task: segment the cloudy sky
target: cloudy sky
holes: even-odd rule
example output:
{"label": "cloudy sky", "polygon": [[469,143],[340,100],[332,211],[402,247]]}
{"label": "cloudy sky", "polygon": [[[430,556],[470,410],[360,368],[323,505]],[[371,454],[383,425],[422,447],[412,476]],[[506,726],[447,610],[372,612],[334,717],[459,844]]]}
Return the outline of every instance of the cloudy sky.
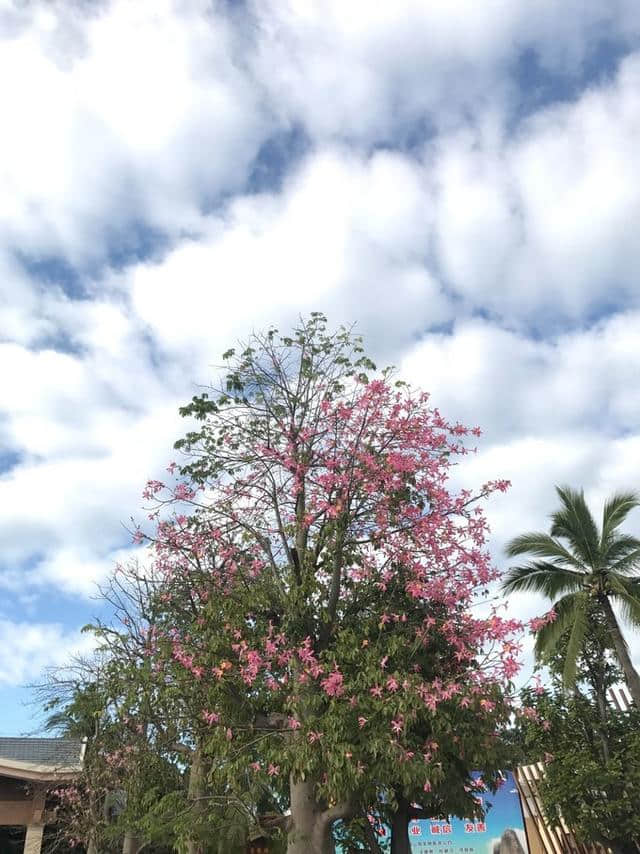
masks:
{"label": "cloudy sky", "polygon": [[[0,306],[0,733],[13,734],[33,728],[23,685],[82,643],[78,630],[94,614],[93,583],[130,550],[127,519],[142,516],[140,494],[145,478],[161,473],[182,430],[176,409],[210,378],[220,353],[246,332],[273,322],[285,328],[300,313],[322,309],[333,322],[357,321],[378,361],[397,364],[407,378],[426,388],[447,416],[483,426],[481,450],[465,470],[470,484],[507,476],[514,487],[489,505],[494,554],[502,566],[501,544],[517,532],[546,524],[557,481],[584,487],[595,508],[615,487],[640,487],[640,181],[640,4],[635,0],[404,0],[378,4],[359,0],[7,0],[0,4]],[[543,607],[534,600],[513,599],[513,611],[528,617]]]}

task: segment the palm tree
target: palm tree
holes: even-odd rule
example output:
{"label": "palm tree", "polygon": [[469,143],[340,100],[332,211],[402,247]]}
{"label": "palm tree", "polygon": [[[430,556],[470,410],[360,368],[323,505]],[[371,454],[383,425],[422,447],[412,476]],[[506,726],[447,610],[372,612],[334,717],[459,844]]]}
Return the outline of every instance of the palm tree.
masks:
{"label": "palm tree", "polygon": [[640,505],[640,495],[634,492],[616,493],[605,503],[600,531],[585,501],[583,492],[566,487],[555,487],[561,502],[561,508],[551,516],[551,533],[532,532],[516,537],[506,545],[506,554],[511,557],[529,554],[535,558],[528,563],[510,568],[502,587],[505,593],[529,591],[542,593],[553,601],[556,618],[537,631],[535,651],[538,658],[553,651],[564,633],[569,632],[563,675],[564,686],[569,689],[575,684],[577,660],[588,629],[590,610],[595,606],[603,617],[628,687],[636,706],[640,709],[640,677],[631,660],[626,642],[613,609],[614,602],[619,607],[624,619],[634,627],[640,627],[640,576],[635,572],[640,564],[640,539],[621,533],[618,529],[631,510]]}

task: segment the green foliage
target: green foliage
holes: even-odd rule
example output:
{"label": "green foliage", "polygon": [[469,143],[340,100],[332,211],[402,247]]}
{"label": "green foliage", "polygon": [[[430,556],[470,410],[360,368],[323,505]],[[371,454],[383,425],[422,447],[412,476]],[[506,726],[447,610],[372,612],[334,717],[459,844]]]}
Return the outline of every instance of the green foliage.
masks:
{"label": "green foliage", "polygon": [[[233,476],[242,464],[241,458],[234,467],[216,461],[216,449],[220,448],[231,429],[237,429],[239,436],[248,436],[258,420],[265,420],[267,412],[276,417],[295,410],[301,403],[295,399],[304,383],[322,377],[327,381],[328,398],[344,393],[346,383],[355,379],[367,383],[370,371],[376,371],[376,365],[365,355],[362,336],[355,335],[351,328],[343,327],[334,332],[327,331],[327,318],[321,312],[312,312],[308,319],[301,319],[292,335],[283,335],[274,327],[253,336],[251,346],[245,344],[239,355],[234,347],[223,353],[226,372],[220,385],[212,394],[205,392],[192,398],[191,402],[179,410],[181,415],[203,423],[200,429],[190,431],[173,445],[177,449],[189,453],[195,452],[197,458],[181,468],[181,474],[190,476],[195,483],[203,483],[209,478],[221,473]],[[250,403],[254,414],[247,418],[246,408]],[[207,421],[213,416],[217,416],[213,424]],[[300,382],[287,383],[297,377]]]}
{"label": "green foliage", "polygon": [[107,699],[100,685],[95,682],[90,682],[86,684],[78,684],[73,688],[70,699],[59,695],[52,696],[44,705],[44,710],[48,715],[45,721],[44,730],[63,737],[93,739],[100,730],[101,724],[104,719]]}
{"label": "green foliage", "polygon": [[529,688],[522,692],[523,713],[509,736],[515,764],[527,764],[538,761],[545,762],[545,773],[540,789],[545,812],[550,824],[559,824],[561,817],[583,843],[598,843],[612,847],[615,851],[635,850],[630,840],[640,837],[639,807],[640,803],[640,714],[633,706],[628,712],[620,712],[610,699],[610,689],[621,681],[622,675],[613,651],[607,623],[594,602],[586,609],[586,629],[576,660],[574,687],[569,693],[565,687],[565,666],[574,628],[570,625],[559,635],[555,644],[542,654],[542,663],[549,674],[548,688]]}
{"label": "green foliage", "polygon": [[525,699],[540,714],[540,722],[528,721],[524,726],[524,749],[530,759],[545,760],[545,773],[540,788],[545,813],[552,824],[559,824],[562,816],[579,841],[586,843],[596,842],[612,847],[623,846],[640,837],[640,715],[635,708],[623,713],[609,706],[606,721],[602,721],[594,703],[585,695],[578,693],[568,696],[558,690],[539,696],[530,693]]}

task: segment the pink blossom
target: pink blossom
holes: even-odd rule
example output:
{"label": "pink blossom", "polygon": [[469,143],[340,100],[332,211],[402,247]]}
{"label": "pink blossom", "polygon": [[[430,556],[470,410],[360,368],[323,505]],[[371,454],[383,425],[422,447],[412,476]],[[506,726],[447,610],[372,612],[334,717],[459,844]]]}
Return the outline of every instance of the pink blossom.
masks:
{"label": "pink blossom", "polygon": [[404,721],[402,717],[398,718],[400,719],[395,719],[391,721],[391,727],[392,731],[396,734],[400,734],[402,732],[404,725]]}
{"label": "pink blossom", "polygon": [[344,691],[343,680],[342,674],[336,669],[320,683],[328,696],[340,697]]}

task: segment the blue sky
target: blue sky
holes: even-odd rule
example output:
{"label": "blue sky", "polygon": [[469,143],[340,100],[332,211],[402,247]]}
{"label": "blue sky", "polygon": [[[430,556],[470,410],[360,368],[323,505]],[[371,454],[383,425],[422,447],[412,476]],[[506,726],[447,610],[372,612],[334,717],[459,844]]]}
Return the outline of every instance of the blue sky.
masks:
{"label": "blue sky", "polygon": [[[143,514],[140,492],[147,477],[160,475],[183,428],[176,412],[236,338],[271,322],[286,327],[300,313],[323,309],[334,322],[357,321],[376,359],[398,365],[407,378],[430,391],[445,415],[483,426],[480,451],[459,474],[469,484],[507,476],[514,488],[489,506],[495,560],[503,566],[502,543],[516,532],[546,524],[557,481],[584,487],[595,508],[613,488],[640,486],[640,285],[640,185],[640,5],[634,0],[433,0],[375,4],[334,0],[218,0],[61,0],[5,5],[0,15],[3,132],[0,161],[0,732],[9,734],[32,730],[23,686],[88,642],[78,631],[94,614],[93,585],[132,550],[124,525]],[[544,607],[532,597],[513,597],[510,609],[526,618]]]}

